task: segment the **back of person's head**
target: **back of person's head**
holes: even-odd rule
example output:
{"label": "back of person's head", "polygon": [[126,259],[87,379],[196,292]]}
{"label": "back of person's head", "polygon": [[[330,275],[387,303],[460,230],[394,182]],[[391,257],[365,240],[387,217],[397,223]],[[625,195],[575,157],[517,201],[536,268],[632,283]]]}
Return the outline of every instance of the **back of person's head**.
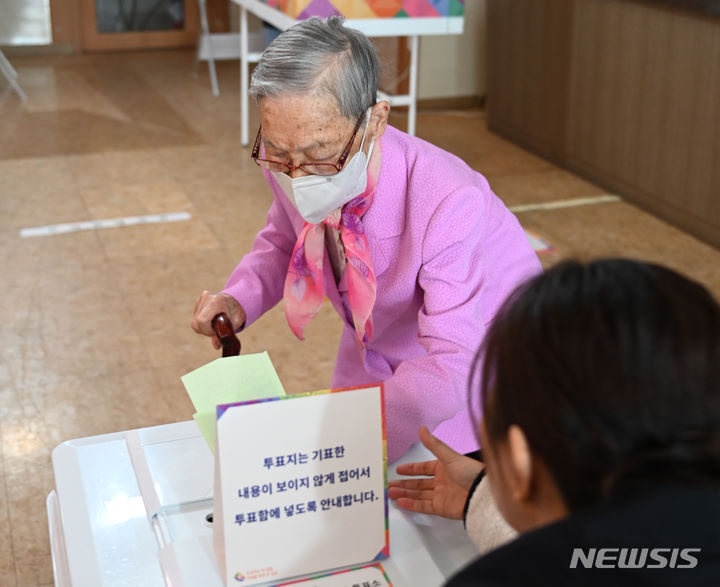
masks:
{"label": "back of person's head", "polygon": [[611,258],[587,263],[563,262],[521,287],[509,300],[488,332],[482,374],[485,433],[491,442],[502,441],[513,423],[522,429],[532,452],[546,465],[570,511],[597,503],[630,479],[720,484],[720,307],[704,287],[660,265]]}
{"label": "back of person's head", "polygon": [[374,44],[363,33],[343,26],[344,18],[337,16],[332,16],[326,19],[310,18],[300,22],[278,36],[266,49],[252,74],[250,92],[258,100],[265,96],[275,96],[283,94],[297,94],[301,95],[324,94],[334,96],[341,114],[354,122],[371,106],[376,103],[380,72],[379,62]]}

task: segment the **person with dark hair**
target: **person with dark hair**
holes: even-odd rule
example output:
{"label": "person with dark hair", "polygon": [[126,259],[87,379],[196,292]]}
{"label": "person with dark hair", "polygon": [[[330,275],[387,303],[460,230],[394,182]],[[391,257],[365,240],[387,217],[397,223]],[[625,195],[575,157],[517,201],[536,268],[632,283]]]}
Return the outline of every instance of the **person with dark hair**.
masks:
{"label": "person with dark hair", "polygon": [[226,312],[237,329],[246,328],[282,299],[288,324],[295,335],[302,340],[304,327],[319,311],[327,296],[344,323],[331,386],[337,388],[384,382],[389,460],[395,460],[418,440],[417,431],[422,423],[461,453],[476,450],[477,442],[464,400],[466,382],[473,355],[499,305],[516,285],[540,271],[540,264],[516,218],[492,192],[485,178],[458,157],[388,126],[389,103],[378,99],[379,65],[374,45],[363,33],[344,26],[342,17],[306,19],[281,34],[267,47],[252,75],[250,93],[256,97],[261,123],[250,157],[261,169],[274,194],[265,226],[256,237],[251,252],[240,261],[220,294],[205,292],[197,299],[191,328],[217,342],[211,323],[216,314]]}
{"label": "person with dark hair", "polygon": [[474,527],[473,501],[487,483],[501,514],[521,536],[476,560],[447,583],[452,587],[487,585],[720,585],[720,306],[704,287],[666,268],[631,260],[609,259],[588,263],[564,262],[517,289],[498,314],[476,359],[469,393],[482,395],[483,417],[479,431],[485,465],[456,453],[424,429],[420,438],[439,460],[398,466],[398,473],[427,477],[392,482],[389,493],[401,508],[460,518],[466,505],[466,522],[471,534],[482,537],[483,528]]}

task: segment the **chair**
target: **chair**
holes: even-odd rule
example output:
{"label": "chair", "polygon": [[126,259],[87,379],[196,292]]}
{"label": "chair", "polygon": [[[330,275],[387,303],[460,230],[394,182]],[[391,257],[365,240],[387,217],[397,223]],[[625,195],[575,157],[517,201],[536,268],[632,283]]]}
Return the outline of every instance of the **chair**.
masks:
{"label": "chair", "polygon": [[[207,16],[207,0],[197,0],[200,13],[200,37],[198,42],[195,66],[196,74],[199,61],[207,61],[213,96],[219,96],[219,90],[215,65],[215,60],[230,59],[241,59],[240,33],[211,33]],[[247,60],[254,63],[258,61],[265,47],[265,39],[263,31],[253,31],[248,34],[248,42],[250,49]]]}
{"label": "chair", "polygon": [[11,86],[23,101],[27,101],[27,96],[20,86],[17,81],[17,73],[0,49],[0,69],[10,84]]}

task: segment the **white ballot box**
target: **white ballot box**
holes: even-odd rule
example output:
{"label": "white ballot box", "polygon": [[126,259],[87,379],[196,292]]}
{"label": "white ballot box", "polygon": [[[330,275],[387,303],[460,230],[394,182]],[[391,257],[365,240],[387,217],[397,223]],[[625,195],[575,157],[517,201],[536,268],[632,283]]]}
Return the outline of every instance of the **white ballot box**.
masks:
{"label": "white ballot box", "polygon": [[[213,455],[194,421],[179,423],[67,441],[55,448],[52,458],[56,484],[47,501],[53,563],[56,587],[224,587],[213,549],[213,526],[209,519],[213,511]],[[389,580],[396,587],[436,587],[475,556],[475,549],[463,530],[461,522],[403,512],[390,503],[388,517],[391,557],[379,561]],[[408,462],[433,457],[418,444],[400,462]],[[395,463],[388,467],[389,479],[395,478]]]}

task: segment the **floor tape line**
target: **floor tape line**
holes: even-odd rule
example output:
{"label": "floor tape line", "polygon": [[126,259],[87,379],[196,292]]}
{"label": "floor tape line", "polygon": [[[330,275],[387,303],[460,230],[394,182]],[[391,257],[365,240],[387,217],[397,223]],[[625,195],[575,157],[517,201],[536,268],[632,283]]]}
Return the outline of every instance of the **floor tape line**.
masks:
{"label": "floor tape line", "polygon": [[189,220],[191,218],[191,214],[187,212],[173,212],[169,213],[154,214],[107,219],[92,220],[24,228],[20,229],[20,236],[24,238],[62,234],[82,231],[95,230],[128,226],[174,222]]}
{"label": "floor tape line", "polygon": [[514,206],[509,208],[511,212],[516,213],[543,210],[551,210],[591,205],[606,203],[617,202],[621,201],[620,197],[615,195],[608,194],[599,196],[554,201],[535,204],[522,205]]}

